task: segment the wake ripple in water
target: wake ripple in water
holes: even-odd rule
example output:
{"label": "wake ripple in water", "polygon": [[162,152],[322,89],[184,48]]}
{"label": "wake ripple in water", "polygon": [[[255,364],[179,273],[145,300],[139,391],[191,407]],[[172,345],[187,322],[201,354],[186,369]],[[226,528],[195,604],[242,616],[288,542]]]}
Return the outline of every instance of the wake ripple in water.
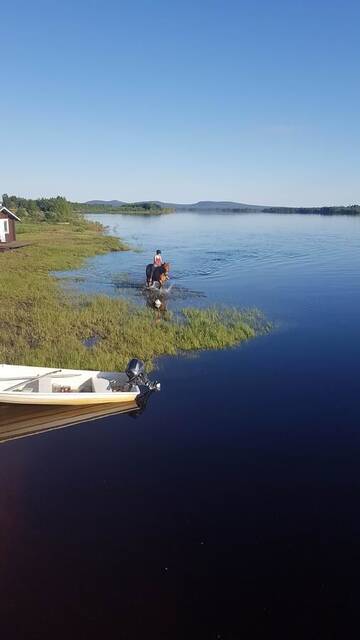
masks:
{"label": "wake ripple in water", "polygon": [[124,280],[120,275],[115,279],[113,279],[112,284],[118,291],[126,295],[126,292],[130,292],[134,295],[141,296],[148,293],[158,293],[163,296],[170,297],[174,301],[206,297],[204,293],[200,291],[192,290],[190,288],[173,283],[163,287],[160,291],[154,288],[149,290],[142,281],[132,281],[125,278]]}

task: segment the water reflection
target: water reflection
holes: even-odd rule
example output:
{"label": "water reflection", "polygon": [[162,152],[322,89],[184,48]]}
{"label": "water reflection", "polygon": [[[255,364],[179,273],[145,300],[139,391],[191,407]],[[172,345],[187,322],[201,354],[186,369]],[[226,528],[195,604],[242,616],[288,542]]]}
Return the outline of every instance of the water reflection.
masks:
{"label": "water reflection", "polygon": [[57,429],[76,425],[85,421],[92,421],[106,416],[127,413],[137,415],[144,410],[146,406],[146,402],[140,406],[136,401],[113,406],[106,405],[88,406],[69,406],[65,407],[20,405],[0,404],[0,443],[22,437],[38,434]]}

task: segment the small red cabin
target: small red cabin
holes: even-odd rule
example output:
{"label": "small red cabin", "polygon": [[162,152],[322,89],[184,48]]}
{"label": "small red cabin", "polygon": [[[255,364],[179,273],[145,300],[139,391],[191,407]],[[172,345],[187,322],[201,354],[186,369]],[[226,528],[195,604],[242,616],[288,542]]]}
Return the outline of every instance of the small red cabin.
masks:
{"label": "small red cabin", "polygon": [[0,246],[5,243],[6,244],[11,243],[16,241],[16,234],[15,223],[20,220],[16,215],[4,206],[0,204]]}

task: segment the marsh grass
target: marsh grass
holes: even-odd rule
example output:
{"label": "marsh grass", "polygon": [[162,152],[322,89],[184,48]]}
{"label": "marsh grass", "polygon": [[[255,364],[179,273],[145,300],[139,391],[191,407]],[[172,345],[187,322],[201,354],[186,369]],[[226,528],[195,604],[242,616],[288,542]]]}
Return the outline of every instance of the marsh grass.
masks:
{"label": "marsh grass", "polygon": [[[46,366],[111,370],[122,369],[131,357],[141,357],[149,366],[157,356],[192,350],[225,348],[249,339],[268,328],[257,312],[243,312],[232,309],[184,309],[180,318],[161,319],[152,309],[141,308],[122,299],[100,296],[77,296],[65,293],[49,272],[78,268],[89,257],[97,254],[128,249],[120,240],[103,234],[101,225],[81,221],[70,225],[30,224],[19,225],[21,238],[32,244],[21,249],[0,254],[2,281],[0,312],[0,362]],[[94,344],[90,348],[83,344],[90,340]]]}

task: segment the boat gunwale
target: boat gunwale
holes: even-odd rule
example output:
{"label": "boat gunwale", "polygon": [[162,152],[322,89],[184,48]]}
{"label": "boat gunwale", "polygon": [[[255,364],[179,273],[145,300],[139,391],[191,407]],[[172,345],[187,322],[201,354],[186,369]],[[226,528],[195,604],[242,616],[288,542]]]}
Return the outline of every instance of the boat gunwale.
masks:
{"label": "boat gunwale", "polygon": [[133,402],[141,392],[136,384],[136,391],[79,391],[78,389],[68,392],[51,391],[47,392],[28,391],[17,389],[12,390],[7,388],[1,390],[1,383],[10,380],[1,376],[7,371],[10,375],[11,372],[19,374],[21,369],[25,373],[23,377],[18,376],[19,384],[14,386],[21,386],[21,380],[26,384],[43,376],[44,374],[49,373],[49,377],[54,379],[87,376],[105,380],[109,380],[114,377],[124,374],[124,372],[114,372],[95,370],[65,369],[59,369],[54,372],[54,376],[51,376],[53,369],[46,367],[42,367],[22,365],[9,365],[1,362],[0,367],[0,403],[8,404],[53,405],[84,405],[107,404],[120,404],[128,402]]}

